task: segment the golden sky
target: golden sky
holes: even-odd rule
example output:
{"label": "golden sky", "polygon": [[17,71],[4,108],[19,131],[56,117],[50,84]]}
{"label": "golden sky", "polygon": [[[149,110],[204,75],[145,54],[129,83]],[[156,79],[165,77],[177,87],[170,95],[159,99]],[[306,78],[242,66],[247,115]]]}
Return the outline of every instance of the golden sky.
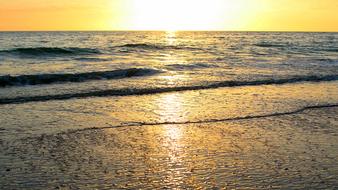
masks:
{"label": "golden sky", "polygon": [[338,31],[338,0],[53,0],[0,0],[0,30],[234,30],[257,31]]}

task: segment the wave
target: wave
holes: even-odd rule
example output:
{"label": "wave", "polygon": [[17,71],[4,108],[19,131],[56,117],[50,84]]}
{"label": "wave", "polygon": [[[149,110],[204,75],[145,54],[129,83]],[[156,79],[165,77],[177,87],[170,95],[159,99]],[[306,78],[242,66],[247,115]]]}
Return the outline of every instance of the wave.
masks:
{"label": "wave", "polygon": [[135,89],[115,89],[86,92],[67,94],[53,95],[41,96],[20,97],[12,98],[8,98],[0,99],[0,105],[7,104],[15,104],[31,102],[36,102],[56,100],[64,100],[76,98],[100,97],[115,96],[122,96],[143,95],[147,95],[163,93],[176,92],[186,91],[199,90],[213,89],[225,87],[255,86],[266,85],[279,85],[296,83],[303,82],[317,82],[334,81],[338,80],[338,75],[329,75],[325,76],[301,76],[292,78],[284,79],[271,79],[252,81],[224,81],[210,84],[206,85],[192,86],[170,87],[164,88],[157,88]]}
{"label": "wave", "polygon": [[287,47],[287,45],[285,44],[280,44],[266,43],[256,43],[258,44],[253,44],[258,47],[262,47],[266,48],[273,47],[278,48]]}
{"label": "wave", "polygon": [[323,49],[322,51],[331,52],[338,52],[338,48],[325,48],[327,49]]}
{"label": "wave", "polygon": [[36,47],[34,48],[17,48],[6,50],[1,50],[0,53],[5,53],[14,55],[25,56],[48,56],[67,55],[80,55],[97,54],[101,54],[101,52],[97,49],[88,48],[68,47],[63,48],[55,47]]}
{"label": "wave", "polygon": [[295,50],[302,51],[306,51],[306,52],[310,51],[317,52],[315,51],[332,52],[338,52],[338,48],[336,47],[327,47],[317,46],[319,47],[311,46],[297,46],[293,44],[289,43],[282,44],[274,43],[263,42],[261,43],[254,44],[255,46],[265,48],[289,48]]}
{"label": "wave", "polygon": [[74,60],[86,62],[90,61],[91,62],[103,62],[110,61],[113,59],[106,58],[102,58],[88,57],[82,57],[78,58],[74,58]]}
{"label": "wave", "polygon": [[168,45],[154,44],[140,43],[137,43],[133,44],[126,44],[118,46],[116,46],[114,47],[121,48],[137,49],[154,50],[200,50],[200,48],[196,48],[188,46],[176,45]]}
{"label": "wave", "polygon": [[160,72],[159,70],[143,68],[130,68],[128,69],[115,70],[109,71],[89,72],[85,73],[55,74],[49,74],[29,75],[9,76],[11,75],[4,76],[0,76],[0,87],[16,86],[31,85],[39,85],[56,83],[75,82],[82,82],[90,80],[118,79],[125,78],[143,76],[152,75]]}
{"label": "wave", "polygon": [[[6,54],[16,56],[34,57],[57,56],[63,56],[86,55],[97,55],[105,53],[98,49],[92,48],[67,47],[30,47],[28,48],[17,48],[4,50],[0,50],[0,54]],[[203,49],[188,46],[178,45],[167,45],[153,44],[139,43],[134,44],[128,44],[117,46],[112,47],[111,49],[117,49],[125,48],[127,49],[120,52],[125,52],[134,51],[139,49],[146,50],[199,50]]]}

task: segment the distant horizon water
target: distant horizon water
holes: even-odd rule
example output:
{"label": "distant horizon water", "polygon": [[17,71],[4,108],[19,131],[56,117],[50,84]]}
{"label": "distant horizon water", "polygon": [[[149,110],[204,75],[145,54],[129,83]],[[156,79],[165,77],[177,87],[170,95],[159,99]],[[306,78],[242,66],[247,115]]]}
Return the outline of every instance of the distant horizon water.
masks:
{"label": "distant horizon water", "polygon": [[338,30],[322,30],[324,31],[318,30],[0,30],[0,32],[255,32],[260,33],[258,32],[273,33],[338,33]]}

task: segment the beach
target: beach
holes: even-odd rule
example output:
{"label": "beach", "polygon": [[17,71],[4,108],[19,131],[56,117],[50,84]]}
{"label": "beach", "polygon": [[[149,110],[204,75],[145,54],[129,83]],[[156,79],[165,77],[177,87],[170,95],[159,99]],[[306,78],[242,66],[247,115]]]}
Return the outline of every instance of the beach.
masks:
{"label": "beach", "polygon": [[338,185],[338,150],[338,58],[336,54],[338,38],[337,33],[188,32],[13,32],[0,33],[0,41],[3,45],[0,50],[0,189],[336,189]]}

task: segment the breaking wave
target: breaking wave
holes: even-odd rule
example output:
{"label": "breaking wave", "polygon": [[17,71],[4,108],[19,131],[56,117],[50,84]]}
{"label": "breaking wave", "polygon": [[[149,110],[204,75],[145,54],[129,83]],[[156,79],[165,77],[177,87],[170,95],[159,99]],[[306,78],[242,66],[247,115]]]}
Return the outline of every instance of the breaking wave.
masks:
{"label": "breaking wave", "polygon": [[0,53],[5,53],[14,55],[25,56],[49,56],[68,55],[78,55],[97,54],[101,54],[101,52],[97,49],[86,48],[70,47],[61,48],[57,47],[36,47],[34,48],[17,48],[6,50],[1,50]]}
{"label": "breaking wave", "polygon": [[296,83],[303,82],[316,82],[333,81],[338,80],[338,75],[328,75],[324,76],[302,76],[285,79],[270,79],[251,81],[224,81],[205,85],[187,86],[174,87],[158,88],[148,88],[132,89],[128,88],[122,89],[112,89],[95,91],[87,92],[83,92],[67,94],[52,95],[23,97],[9,98],[0,99],[0,104],[16,104],[30,102],[48,101],[55,100],[64,100],[76,98],[100,97],[115,96],[121,96],[144,95],[148,95],[162,93],[175,92],[196,90],[213,89],[224,87],[233,87],[248,86],[271,85],[279,85]]}
{"label": "breaking wave", "polygon": [[56,74],[47,74],[29,75],[9,76],[11,75],[4,76],[0,76],[0,87],[14,86],[33,85],[40,85],[57,83],[76,82],[82,82],[90,80],[100,80],[117,79],[135,77],[146,76],[155,74],[161,72],[161,71],[153,69],[141,68],[130,68],[126,69],[107,71],[92,72],[82,73]]}

